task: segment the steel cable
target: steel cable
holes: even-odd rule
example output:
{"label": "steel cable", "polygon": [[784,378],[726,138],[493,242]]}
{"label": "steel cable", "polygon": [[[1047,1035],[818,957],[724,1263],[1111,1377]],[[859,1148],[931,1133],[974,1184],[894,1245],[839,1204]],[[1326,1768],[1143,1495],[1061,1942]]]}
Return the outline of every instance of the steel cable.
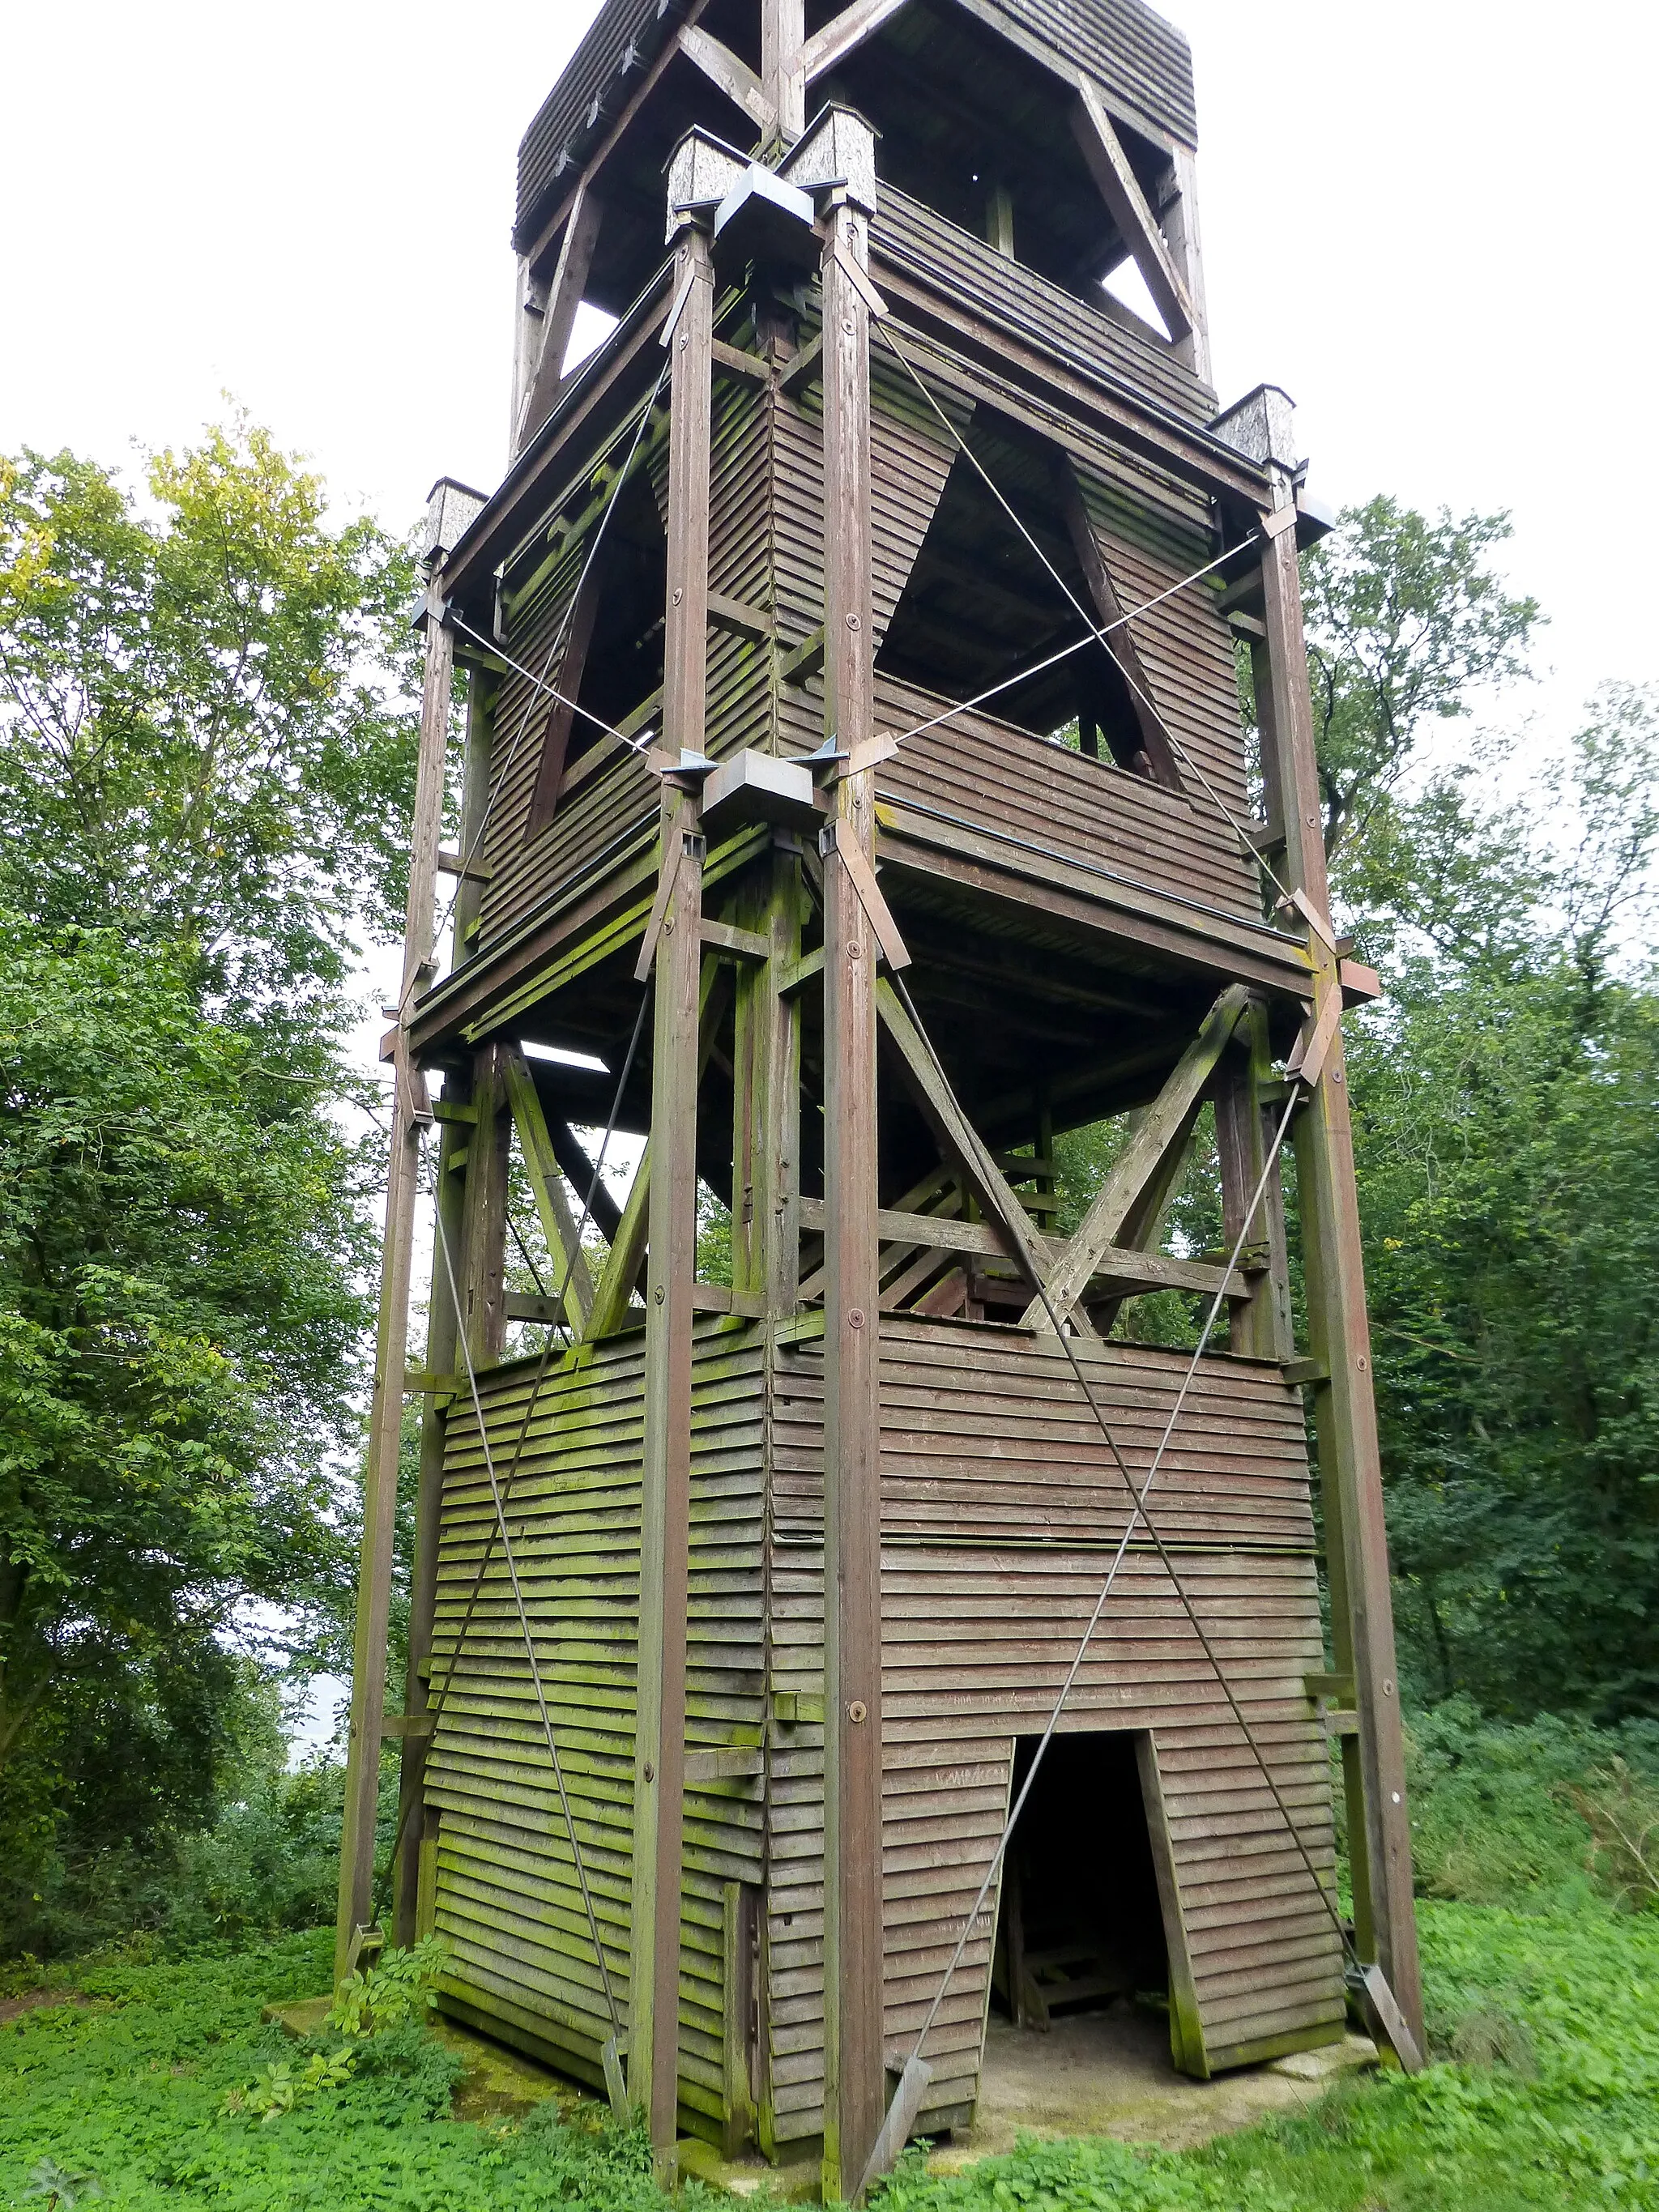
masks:
{"label": "steel cable", "polygon": [[[574,1272],[575,1251],[591,1217],[605,1159],[642,1033],[650,995],[643,993],[623,1064],[608,1120],[596,1158],[557,1297],[562,1306]],[[494,1556],[496,1532],[492,1528],[474,1577],[438,1694],[428,1709],[434,1730],[443,1712],[485,1577]],[[505,1495],[511,1497],[538,1397],[550,1367],[556,1340],[550,1332],[532,1380],[505,1477]],[[416,1799],[411,1794],[402,1805],[388,1863],[394,1867]],[[461,1321],[459,1302],[455,1299],[458,1328]]]}
{"label": "steel cable", "polygon": [[[1200,784],[1250,859],[1262,869],[1284,899],[1290,894],[1168,722],[1158,705],[1108,642],[1109,635],[1233,557],[1242,548],[1233,546],[1155,600],[1103,626],[1085,609],[1032,533],[947,416],[884,322],[875,323],[876,331],[922,394],[963,455],[966,458],[1091,635],[1066,651],[1082,650],[1089,642],[1099,642],[1132,691],[1151,714],[1164,738]],[[1006,690],[1041,672],[1065,654],[1057,654],[994,690]],[[920,726],[927,729],[951,718],[946,714]],[[1253,532],[1243,544],[1254,543],[1261,533]],[[954,711],[960,712],[980,702],[968,702]]]}
{"label": "steel cable", "polygon": [[[1044,1310],[1133,1500],[1127,1522],[1085,1630],[1074,1654],[1016,1802],[1001,1832],[982,1881],[911,2051],[910,2063],[917,2063],[975,1925],[1083,1662],[1139,1522],[1145,1527],[1242,1733],[1347,1957],[1358,1963],[1352,1938],[1314,1863],[1181,1578],[1146,1505],[1225,1296],[1225,1281],[1237,1265],[1301,1097],[1301,1085],[1294,1085],[1200,1336],[1142,1486],[1137,1487],[1043,1282],[1035,1284]],[[891,980],[958,1115],[967,1119],[901,975]]]}

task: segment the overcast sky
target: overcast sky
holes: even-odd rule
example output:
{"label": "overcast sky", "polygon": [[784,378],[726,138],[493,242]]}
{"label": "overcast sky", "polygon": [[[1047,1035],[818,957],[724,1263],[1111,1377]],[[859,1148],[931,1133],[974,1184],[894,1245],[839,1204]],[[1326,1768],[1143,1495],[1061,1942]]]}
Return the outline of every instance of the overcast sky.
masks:
{"label": "overcast sky", "polygon": [[[1653,424],[1656,10],[1634,0],[1546,12],[1513,0],[1399,0],[1385,9],[1321,0],[1178,0],[1171,11],[1194,45],[1200,117],[1200,200],[1218,380],[1224,400],[1269,377],[1297,398],[1316,489],[1338,503],[1386,488],[1418,504],[1513,509],[1510,573],[1553,617],[1540,658],[1556,675],[1535,696],[1553,720],[1603,676],[1659,676],[1653,626],[1638,596],[1659,491]],[[592,13],[566,0],[442,9],[428,1],[295,0],[276,12],[189,0],[59,0],[9,17],[4,343],[0,343],[0,447],[70,446],[106,459],[192,434],[227,389],[320,467],[342,505],[362,502],[401,531],[440,471],[490,487],[503,466],[513,272],[507,241],[516,141]]]}

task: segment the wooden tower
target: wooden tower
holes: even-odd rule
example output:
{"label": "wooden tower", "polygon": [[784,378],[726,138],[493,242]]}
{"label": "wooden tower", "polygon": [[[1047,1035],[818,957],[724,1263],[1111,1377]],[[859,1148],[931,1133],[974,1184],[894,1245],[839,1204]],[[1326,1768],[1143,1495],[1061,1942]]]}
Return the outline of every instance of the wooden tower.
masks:
{"label": "wooden tower", "polygon": [[[1220,413],[1209,380],[1185,42],[1134,0],[607,0],[520,149],[513,461],[487,501],[444,483],[432,502],[422,775],[395,1065],[396,1106],[341,1898],[342,1964],[371,1917],[376,1749],[404,1739],[394,1932],[448,1939],[447,2009],[644,2109],[665,2164],[685,2131],[779,2156],[821,2140],[827,2188],[851,2197],[965,1926],[905,2118],[935,2134],[972,2114],[990,2002],[1028,2021],[1122,1990],[1167,1990],[1175,2063],[1199,2075],[1336,2038],[1357,1983],[1400,2048],[1420,2028],[1401,1731],[1339,1014],[1375,985],[1331,939],[1296,558],[1310,535],[1288,401],[1270,386]],[[383,1668],[404,1394],[422,1406],[417,1538],[404,1711],[387,1716]],[[1055,1137],[1127,1113],[1129,1132],[1081,1228],[1057,1233]],[[1201,1121],[1219,1163],[1224,1249],[1172,1254],[1163,1222]],[[412,1229],[423,1158],[440,1223],[423,1367],[406,1359]],[[1221,1318],[1201,1357],[1141,1340],[1136,1300],[1173,1290]],[[1356,1895],[1348,1960],[1333,1905],[1331,1738],[1340,1739]],[[559,1279],[508,1287],[515,1188],[535,1206]],[[1306,1343],[1297,1347],[1275,1142],[1286,1121],[1295,1156]],[[459,836],[438,849],[455,663],[468,677]],[[625,1195],[592,1175],[599,1127],[645,1145]],[[1238,642],[1253,659],[1261,760],[1253,781],[1235,686]],[[1311,1406],[1331,1607],[1325,1649],[1306,1437]],[[617,319],[597,352],[562,374],[581,301]],[[1164,327],[1120,307],[1100,280],[1132,261]],[[1056,1733],[1004,1859],[996,1848],[1049,1721]],[[729,1224],[729,1264],[699,1279],[699,1218]],[[439,973],[434,885],[453,878],[453,960]]]}

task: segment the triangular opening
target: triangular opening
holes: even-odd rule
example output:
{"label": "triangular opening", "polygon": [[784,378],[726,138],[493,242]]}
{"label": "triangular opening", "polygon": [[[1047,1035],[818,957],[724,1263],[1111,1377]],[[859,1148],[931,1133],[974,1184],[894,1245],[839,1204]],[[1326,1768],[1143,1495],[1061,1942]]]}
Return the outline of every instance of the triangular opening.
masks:
{"label": "triangular opening", "polygon": [[1158,307],[1133,255],[1125,257],[1099,280],[1106,293],[1166,343],[1171,342],[1171,334]]}
{"label": "triangular opening", "polygon": [[1152,774],[1141,725],[1125,675],[1103,645],[1086,643],[1091,594],[1061,507],[1065,460],[1059,449],[980,410],[964,435],[973,457],[958,453],[876,659],[878,670],[939,697],[961,702],[982,698],[988,714],[1107,758],[1144,775]]}
{"label": "triangular opening", "polygon": [[563,641],[550,684],[562,696],[548,710],[525,836],[533,839],[553,820],[563,787],[580,758],[606,739],[604,725],[616,726],[662,687],[663,679],[667,538],[646,471],[636,470],[601,519],[604,533],[577,599],[555,634]]}

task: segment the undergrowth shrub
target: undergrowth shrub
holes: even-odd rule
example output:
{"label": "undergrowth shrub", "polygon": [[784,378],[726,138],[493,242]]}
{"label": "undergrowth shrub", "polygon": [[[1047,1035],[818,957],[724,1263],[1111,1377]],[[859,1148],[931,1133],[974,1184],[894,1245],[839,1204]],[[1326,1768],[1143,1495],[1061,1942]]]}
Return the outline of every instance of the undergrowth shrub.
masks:
{"label": "undergrowth shrub", "polygon": [[1614,1729],[1547,1714],[1523,1724],[1488,1722],[1466,1696],[1413,1714],[1407,1730],[1413,1850],[1419,1893],[1471,1903],[1571,1910],[1599,1898],[1629,1905],[1652,1900],[1652,1822],[1659,1814],[1659,1723],[1632,1720]]}

